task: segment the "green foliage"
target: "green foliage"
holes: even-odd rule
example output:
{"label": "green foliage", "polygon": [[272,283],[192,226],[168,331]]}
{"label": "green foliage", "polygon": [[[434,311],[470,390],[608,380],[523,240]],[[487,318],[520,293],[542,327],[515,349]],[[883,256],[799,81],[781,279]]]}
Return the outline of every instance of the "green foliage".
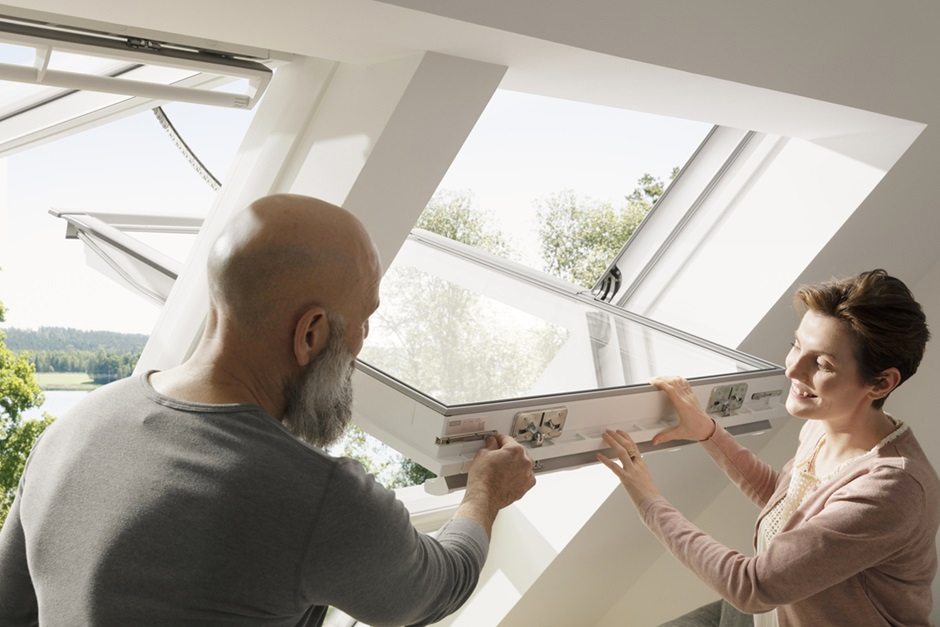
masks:
{"label": "green foliage", "polygon": [[[626,200],[631,204],[651,206],[656,203],[663,194],[667,185],[661,180],[646,173],[637,180],[637,186],[632,193],[626,196]],[[680,169],[677,165],[671,171],[669,179],[671,182],[678,174]]]}
{"label": "green foliage", "polygon": [[476,208],[472,191],[448,191],[444,190],[435,194],[419,218],[416,227],[491,253],[503,256],[510,256],[511,250],[503,235],[492,227],[489,214]]}
{"label": "green foliage", "polygon": [[396,488],[417,485],[423,485],[426,480],[434,478],[436,475],[410,458],[403,458],[400,467],[399,471],[389,486],[391,488]]}
{"label": "green foliage", "polygon": [[[16,355],[5,345],[5,333],[0,330],[0,430],[9,422],[18,422],[21,413],[30,408],[40,406],[44,401],[41,390],[35,380],[33,367],[27,354]],[[0,302],[0,322],[4,321],[5,307]],[[0,438],[4,434],[0,432]]]}
{"label": "green foliage", "polygon": [[389,489],[393,489],[423,484],[426,480],[435,477],[434,474],[413,460],[403,456],[355,425],[350,425],[341,441],[330,450],[333,454],[351,458],[360,462],[368,473],[372,474],[378,481]]}
{"label": "green foliage", "polygon": [[408,382],[419,383],[423,392],[446,403],[453,404],[475,402],[484,399],[511,398],[529,390],[568,335],[565,329],[521,314],[506,305],[483,299],[477,294],[436,276],[423,273],[411,268],[401,268],[383,280],[383,307],[375,314],[376,328],[382,330],[382,337],[371,338],[364,352],[365,358]]}
{"label": "green foliage", "polygon": [[147,340],[147,336],[140,334],[130,334],[102,331],[88,331],[59,327],[42,327],[38,330],[8,329],[7,346],[14,351],[29,351],[29,358],[36,372],[82,372],[91,375],[96,384],[102,384],[129,376],[132,372]]}
{"label": "green foliage", "polygon": [[80,372],[90,374],[96,384],[102,384],[129,376],[131,375],[141,352],[116,352],[100,348],[95,351],[83,350],[79,351],[49,350],[28,353],[28,357],[36,372],[45,373],[60,372]]}
{"label": "green foliage", "polygon": [[103,384],[130,376],[141,353],[128,353],[118,354],[99,349],[95,355],[89,362],[86,372],[91,376],[96,384]]}
{"label": "green foliage", "polygon": [[[539,230],[540,250],[545,263],[544,271],[587,289],[592,288],[665,190],[664,181],[645,173],[637,182],[637,186],[625,199],[625,205],[617,206],[575,194],[571,189],[562,191],[536,202],[541,226]],[[672,171],[672,179],[678,172],[678,167]]]}
{"label": "green foliage", "polygon": [[29,354],[36,371],[45,373],[52,372],[88,372],[90,363],[96,352],[82,351],[48,350],[34,351],[30,350]]}
{"label": "green foliage", "polygon": [[372,474],[381,483],[387,487],[395,487],[396,472],[401,462],[402,457],[384,444],[355,425],[349,425],[342,439],[332,450],[335,454],[354,459],[360,462],[368,473]]}
{"label": "green foliage", "polygon": [[100,349],[115,353],[138,353],[142,351],[148,339],[145,334],[134,334],[105,331],[92,331],[61,327],[41,327],[37,330],[12,328],[6,330],[7,335],[6,344],[13,351],[27,350],[34,354],[44,351],[64,352],[68,353],[79,352],[87,352],[93,354]]}
{"label": "green foliage", "polygon": [[[28,455],[34,443],[46,426],[54,419],[47,415],[41,420],[21,420],[22,413],[28,409],[41,406],[44,399],[34,375],[34,369],[27,354],[16,355],[5,345],[5,333],[0,330],[0,526],[6,518]],[[4,320],[5,308],[0,302],[0,323]]]}

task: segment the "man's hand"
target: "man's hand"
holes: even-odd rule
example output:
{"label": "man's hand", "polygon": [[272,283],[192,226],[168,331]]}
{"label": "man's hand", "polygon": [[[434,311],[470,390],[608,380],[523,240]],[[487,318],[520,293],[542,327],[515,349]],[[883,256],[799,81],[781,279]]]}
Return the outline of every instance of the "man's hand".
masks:
{"label": "man's hand", "polygon": [[533,462],[520,444],[507,435],[497,434],[486,439],[484,448],[478,451],[469,469],[467,486],[464,498],[455,516],[469,518],[479,523],[490,536],[492,524],[499,510],[521,498],[536,482],[533,469]]}

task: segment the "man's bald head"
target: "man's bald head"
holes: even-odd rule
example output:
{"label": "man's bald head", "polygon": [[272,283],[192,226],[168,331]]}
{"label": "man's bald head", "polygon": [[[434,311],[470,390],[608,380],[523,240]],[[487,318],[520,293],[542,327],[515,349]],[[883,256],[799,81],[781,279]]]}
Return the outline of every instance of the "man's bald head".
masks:
{"label": "man's bald head", "polygon": [[273,316],[294,316],[310,305],[318,305],[330,310],[341,307],[350,295],[350,285],[371,279],[378,269],[378,256],[370,237],[358,219],[344,209],[317,199],[300,195],[280,194],[259,199],[231,220],[210,251],[208,268],[210,296],[220,315],[246,327],[271,321]]}

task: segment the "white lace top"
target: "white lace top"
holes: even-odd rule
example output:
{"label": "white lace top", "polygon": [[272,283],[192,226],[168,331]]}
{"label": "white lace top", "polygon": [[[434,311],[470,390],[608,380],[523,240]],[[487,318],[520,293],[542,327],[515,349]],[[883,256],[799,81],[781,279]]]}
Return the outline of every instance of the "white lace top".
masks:
{"label": "white lace top", "polygon": [[[794,512],[817,487],[839,475],[855,462],[874,453],[907,431],[909,426],[889,416],[896,427],[892,432],[867,452],[845,461],[821,478],[811,472],[816,457],[826,436],[821,437],[813,451],[807,459],[794,466],[786,495],[761,520],[758,532],[758,554],[763,553]],[[754,616],[755,627],[777,627],[776,610]]]}

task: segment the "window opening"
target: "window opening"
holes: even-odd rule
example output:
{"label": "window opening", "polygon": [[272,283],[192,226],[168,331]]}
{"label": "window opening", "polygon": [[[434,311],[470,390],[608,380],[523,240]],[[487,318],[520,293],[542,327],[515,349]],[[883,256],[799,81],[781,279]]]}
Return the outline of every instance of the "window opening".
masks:
{"label": "window opening", "polygon": [[[711,125],[673,118],[498,89],[442,181],[417,226],[551,274],[588,290],[594,287],[630,235],[709,132]],[[451,223],[441,230],[441,216],[450,214]]]}
{"label": "window opening", "polygon": [[[183,158],[157,122],[151,104],[143,111],[18,151],[0,161],[6,165],[7,226],[0,252],[6,302],[15,303],[7,322],[12,326],[56,325],[50,312],[67,309],[75,315],[71,327],[150,333],[173,281],[172,276],[183,264],[216,193]],[[167,103],[162,109],[206,170],[221,179],[231,165],[255,111],[210,107],[187,103]],[[50,210],[94,226],[78,235],[73,224],[70,229],[85,242],[62,241],[67,224],[50,214]],[[118,247],[97,236],[104,232]],[[41,290],[30,289],[37,284],[44,286]]]}

